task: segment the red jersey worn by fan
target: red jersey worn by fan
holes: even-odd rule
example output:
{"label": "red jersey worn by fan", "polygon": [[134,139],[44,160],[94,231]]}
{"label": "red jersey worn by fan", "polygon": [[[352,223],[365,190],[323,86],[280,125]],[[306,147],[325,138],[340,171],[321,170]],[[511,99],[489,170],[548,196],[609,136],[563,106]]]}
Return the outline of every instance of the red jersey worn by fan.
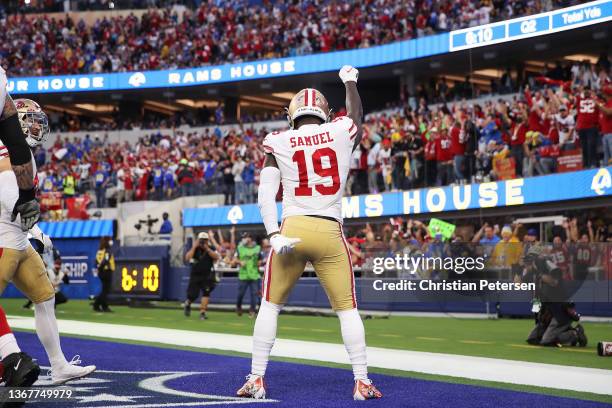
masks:
{"label": "red jersey worn by fan", "polygon": [[593,97],[578,96],[576,102],[577,115],[576,128],[578,130],[596,128],[598,127],[598,120],[599,110],[597,106],[596,101]]}

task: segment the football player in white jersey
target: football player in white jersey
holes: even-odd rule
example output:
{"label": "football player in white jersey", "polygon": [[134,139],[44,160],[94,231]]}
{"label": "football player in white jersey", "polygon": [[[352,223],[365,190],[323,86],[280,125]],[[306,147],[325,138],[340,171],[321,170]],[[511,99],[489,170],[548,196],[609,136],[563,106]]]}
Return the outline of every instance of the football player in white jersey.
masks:
{"label": "football player in white jersey", "polygon": [[[35,324],[37,334],[46,351],[51,365],[51,375],[53,384],[62,384],[68,381],[83,377],[93,372],[97,368],[93,366],[80,367],[78,358],[69,363],[65,358],[61,348],[58,328],[54,310],[55,292],[47,274],[43,261],[27,239],[28,233],[23,231],[20,217],[13,218],[13,208],[18,199],[19,194],[17,181],[5,146],[0,143],[0,296],[10,281],[35,304]],[[19,99],[14,101],[20,123],[28,145],[32,148],[42,144],[49,132],[47,117],[36,102],[26,99]],[[53,245],[50,240],[35,224],[30,231],[33,237],[49,247]],[[31,153],[30,153],[35,175],[35,164]]]}
{"label": "football player in white jersey", "polygon": [[[303,89],[294,96],[287,111],[290,129],[282,132],[272,132],[264,138],[265,162],[260,177],[258,203],[263,221],[273,250],[268,257],[263,284],[263,298],[254,328],[251,372],[244,386],[237,391],[238,396],[260,399],[266,396],[264,377],[270,353],[276,337],[278,315],[291,290],[303,272],[307,262],[311,263],[340,321],[342,336],[354,372],[353,399],[358,400],[381,398],[381,394],[368,378],[364,327],[356,307],[354,276],[348,247],[342,229],[341,200],[348,173],[351,154],[360,143],[363,111],[357,85],[358,70],[345,65],[338,73],[346,88],[347,116],[340,117],[330,122],[330,109],[324,95],[315,89]],[[279,230],[275,198],[281,184],[283,188],[282,211],[282,224]]]}
{"label": "football player in white jersey", "polygon": [[8,80],[5,70],[0,65],[0,141],[6,147],[6,151],[10,157],[13,171],[17,180],[19,197],[12,209],[12,218],[14,221],[19,213],[23,231],[29,230],[38,220],[40,216],[40,208],[35,196],[35,186],[33,183],[33,177],[35,173],[32,163],[30,150],[25,140],[20,122],[17,116],[17,111],[14,103],[7,90]]}

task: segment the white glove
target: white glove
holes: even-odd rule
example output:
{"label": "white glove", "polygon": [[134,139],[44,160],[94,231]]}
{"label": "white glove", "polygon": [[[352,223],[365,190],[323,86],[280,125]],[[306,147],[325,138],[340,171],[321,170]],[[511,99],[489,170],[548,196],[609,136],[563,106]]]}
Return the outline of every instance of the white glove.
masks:
{"label": "white glove", "polygon": [[341,68],[339,72],[339,76],[343,83],[350,82],[348,81],[357,82],[358,76],[359,73],[357,69],[351,66],[347,65],[346,65]]}
{"label": "white glove", "polygon": [[292,252],[294,247],[298,243],[302,240],[298,238],[292,238],[286,237],[280,234],[275,234],[270,239],[270,243],[275,253],[282,255]]}
{"label": "white glove", "polygon": [[43,252],[45,251],[52,250],[53,248],[53,244],[50,238],[47,234],[43,233],[41,229],[36,225],[32,227],[30,231],[29,231],[32,238],[33,239],[39,242],[43,247]]}
{"label": "white glove", "polygon": [[44,247],[45,251],[52,250],[53,248],[53,244],[49,236],[48,235],[43,233],[41,237],[42,239],[41,241]]}

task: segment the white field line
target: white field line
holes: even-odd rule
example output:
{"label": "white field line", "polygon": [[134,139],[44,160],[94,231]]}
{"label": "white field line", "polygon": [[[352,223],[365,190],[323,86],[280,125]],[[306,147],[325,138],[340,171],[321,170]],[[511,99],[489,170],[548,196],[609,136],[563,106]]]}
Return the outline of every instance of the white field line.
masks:
{"label": "white field line", "polygon": [[[370,347],[368,351],[368,366],[382,368],[480,380],[534,386],[599,394],[612,395],[612,370],[577,367],[488,358],[448,354],[389,349]],[[250,336],[135,326],[67,320],[58,320],[60,332],[66,334],[90,336],[121,340],[145,341],[171,345],[247,353],[251,353],[251,340]],[[277,339],[272,352],[273,356],[343,364],[349,364],[348,357],[343,345],[327,343],[282,339]],[[34,330],[34,318],[28,317],[9,316],[9,322],[12,328]],[[86,359],[87,350],[83,350],[80,354]]]}

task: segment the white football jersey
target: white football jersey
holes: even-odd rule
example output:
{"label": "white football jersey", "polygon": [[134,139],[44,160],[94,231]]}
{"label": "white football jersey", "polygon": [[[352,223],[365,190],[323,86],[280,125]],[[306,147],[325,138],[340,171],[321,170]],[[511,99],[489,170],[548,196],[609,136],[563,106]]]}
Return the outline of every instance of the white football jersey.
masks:
{"label": "white football jersey", "polygon": [[273,154],[280,170],[283,189],[282,218],[298,215],[316,215],[332,217],[342,223],[341,201],[349,170],[350,160],[355,139],[358,130],[352,119],[344,115],[329,123],[304,125],[299,128],[280,132],[273,132],[267,135],[263,143],[265,152]]}
{"label": "white football jersey", "polygon": [[[19,214],[14,221],[11,221],[12,212],[15,204],[19,196],[19,191],[16,177],[13,171],[8,170],[0,172],[0,248],[8,248],[18,250],[25,250],[30,244],[27,238],[27,232],[23,232],[21,228],[21,220]],[[33,170],[36,175],[36,166],[34,160],[32,159]]]}

